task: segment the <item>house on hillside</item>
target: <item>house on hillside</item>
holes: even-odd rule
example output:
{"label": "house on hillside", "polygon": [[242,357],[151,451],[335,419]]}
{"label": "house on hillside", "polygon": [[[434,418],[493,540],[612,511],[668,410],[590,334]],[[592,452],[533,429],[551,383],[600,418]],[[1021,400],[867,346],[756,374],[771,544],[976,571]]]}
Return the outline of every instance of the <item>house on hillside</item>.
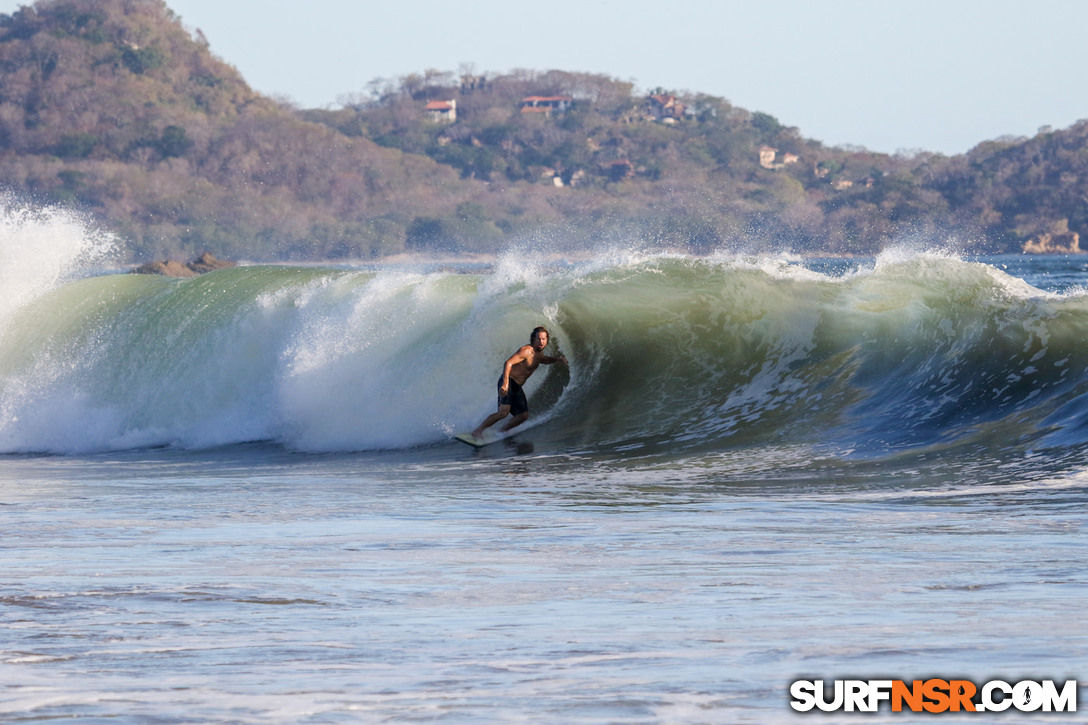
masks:
{"label": "house on hillside", "polygon": [[456,100],[452,99],[447,101],[431,101],[426,104],[425,109],[431,121],[437,123],[443,123],[450,124],[456,122]]}
{"label": "house on hillside", "polygon": [[683,119],[686,111],[686,106],[672,95],[660,94],[653,94],[647,97],[647,114],[655,120],[668,123]]}
{"label": "house on hillside", "polygon": [[570,109],[573,105],[573,99],[568,96],[529,96],[522,99],[519,105],[521,113],[542,113],[547,114],[564,112]]}
{"label": "house on hillside", "polygon": [[759,148],[759,160],[760,166],[766,169],[778,169],[783,168],[787,165],[799,162],[799,156],[791,153],[784,153],[781,158],[781,162],[777,160],[778,149],[765,145]]}
{"label": "house on hillside", "polygon": [[485,76],[467,75],[461,77],[461,94],[467,94],[487,89],[487,80]]}
{"label": "house on hillside", "polygon": [[759,148],[759,160],[760,166],[766,169],[773,169],[777,152],[777,149],[766,145],[764,145]]}

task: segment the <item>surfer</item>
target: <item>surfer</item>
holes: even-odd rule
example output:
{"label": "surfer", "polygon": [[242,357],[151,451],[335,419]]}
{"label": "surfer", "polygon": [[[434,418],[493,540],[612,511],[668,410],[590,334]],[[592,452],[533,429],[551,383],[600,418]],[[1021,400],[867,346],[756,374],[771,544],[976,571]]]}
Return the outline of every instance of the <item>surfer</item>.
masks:
{"label": "surfer", "polygon": [[502,374],[498,381],[498,407],[496,412],[488,416],[472,433],[473,438],[479,439],[485,430],[510,415],[514,417],[501,429],[504,433],[525,422],[529,416],[527,400],[522,386],[541,364],[550,365],[559,362],[569,364],[564,356],[552,357],[541,354],[551,338],[548,331],[545,327],[535,327],[530,336],[530,344],[523,346],[505,361]]}

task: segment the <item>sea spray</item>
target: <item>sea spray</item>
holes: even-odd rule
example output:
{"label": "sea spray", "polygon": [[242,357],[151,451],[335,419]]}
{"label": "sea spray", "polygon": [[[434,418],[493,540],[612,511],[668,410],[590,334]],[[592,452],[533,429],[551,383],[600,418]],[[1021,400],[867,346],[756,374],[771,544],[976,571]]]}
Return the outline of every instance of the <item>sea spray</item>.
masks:
{"label": "sea spray", "polygon": [[472,401],[464,397],[465,378],[487,363],[475,351],[478,347],[464,329],[477,289],[473,278],[442,273],[426,275],[393,271],[369,275],[346,275],[299,302],[297,333],[285,350],[285,369],[278,387],[285,421],[284,436],[291,445],[309,450],[349,450],[402,447],[435,441],[460,421],[465,426]]}
{"label": "sea spray", "polygon": [[[111,234],[95,229],[76,212],[55,207],[34,207],[3,194],[0,198],[0,450],[21,448],[17,441],[30,440],[43,449],[63,448],[97,413],[80,408],[84,396],[80,389],[65,389],[57,372],[71,366],[72,350],[49,346],[40,350],[35,360],[23,343],[28,336],[40,339],[72,324],[69,308],[44,309],[35,314],[26,314],[16,323],[18,312],[67,281],[98,272],[105,266],[113,264],[118,253],[118,239]],[[20,401],[34,400],[44,415],[20,417]],[[60,400],[58,415],[48,414]],[[13,326],[21,327],[23,333],[13,330]]]}
{"label": "sea spray", "polygon": [[53,207],[36,208],[19,203],[7,197],[0,197],[0,308],[0,334],[5,322],[17,308],[51,289],[64,280],[83,275],[110,263],[118,254],[118,241],[113,235],[94,229],[76,213]]}

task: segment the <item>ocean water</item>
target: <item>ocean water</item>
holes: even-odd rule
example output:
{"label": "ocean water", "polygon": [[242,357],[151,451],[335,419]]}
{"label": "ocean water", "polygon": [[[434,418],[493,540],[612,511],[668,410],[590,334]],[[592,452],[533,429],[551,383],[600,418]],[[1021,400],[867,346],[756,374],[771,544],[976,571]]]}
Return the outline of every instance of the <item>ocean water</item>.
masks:
{"label": "ocean water", "polygon": [[[900,247],[873,259],[829,260],[723,254],[708,259],[610,249],[579,261],[512,254],[486,266],[239,267],[184,281],[110,273],[117,245],[62,214],[8,209],[0,223],[0,720],[157,723],[542,722],[551,723],[930,722],[932,714],[799,714],[790,707],[789,684],[798,679],[1084,680],[1088,659],[1086,509],[1088,487],[1088,262],[1079,257],[967,257]],[[533,418],[513,435],[476,451],[450,439],[491,412],[500,364],[545,323],[571,366],[541,368],[527,386]],[[1083,714],[1009,712],[1000,722],[1084,722]]]}

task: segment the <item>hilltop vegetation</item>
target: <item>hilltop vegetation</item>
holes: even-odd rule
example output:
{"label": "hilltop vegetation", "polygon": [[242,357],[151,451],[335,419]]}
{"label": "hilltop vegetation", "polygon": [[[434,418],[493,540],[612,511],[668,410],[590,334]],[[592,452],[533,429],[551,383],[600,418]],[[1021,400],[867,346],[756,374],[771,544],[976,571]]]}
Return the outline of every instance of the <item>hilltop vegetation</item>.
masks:
{"label": "hilltop vegetation", "polygon": [[[374,90],[371,96],[338,111],[305,111],[304,117],[327,124],[348,136],[370,139],[384,146],[427,157],[456,170],[463,180],[484,181],[498,197],[514,191],[537,204],[537,218],[545,218],[542,200],[585,238],[604,237],[619,228],[665,243],[701,251],[742,240],[751,247],[868,251],[896,233],[937,229],[928,212],[943,205],[939,194],[908,181],[911,160],[866,152],[824,148],[767,114],[736,108],[723,99],[704,95],[685,96],[660,89],[651,94],[637,94],[631,84],[600,76],[554,71],[539,73],[527,71],[482,80],[470,75],[458,79],[438,72],[408,77]],[[568,110],[524,113],[520,101],[532,96],[569,99]],[[432,99],[456,101],[455,123],[434,122],[421,109]],[[503,230],[518,231],[517,219],[497,219]],[[482,211],[496,218],[505,205],[501,202]]]}
{"label": "hilltop vegetation", "polygon": [[234,69],[213,57],[199,35],[194,39],[161,0],[44,0],[0,20],[0,185],[40,202],[71,202],[85,208],[130,240],[135,256],[186,254],[208,249],[257,258],[363,255],[395,251],[403,245],[403,227],[425,207],[416,195],[421,189],[431,202],[453,207],[460,201],[455,173],[423,157],[408,156],[300,119],[294,110],[254,93]]}
{"label": "hilltop vegetation", "polygon": [[[227,257],[269,260],[363,258],[405,251],[488,252],[517,239],[541,239],[565,249],[633,235],[658,244],[700,251],[722,248],[871,253],[898,236],[916,233],[942,239],[955,234],[978,251],[1017,251],[1029,237],[1088,229],[1088,125],[981,144],[965,156],[894,156],[821,145],[765,113],[746,111],[716,97],[658,89],[649,95],[613,78],[581,73],[524,71],[495,76],[432,71],[372,85],[370,92],[337,110],[301,110],[254,93],[235,70],[216,58],[199,31],[188,31],[162,0],[43,0],[0,18],[0,186],[38,202],[76,204],[128,239],[134,257],[191,256],[209,248]],[[523,112],[523,98],[553,98]]]}

